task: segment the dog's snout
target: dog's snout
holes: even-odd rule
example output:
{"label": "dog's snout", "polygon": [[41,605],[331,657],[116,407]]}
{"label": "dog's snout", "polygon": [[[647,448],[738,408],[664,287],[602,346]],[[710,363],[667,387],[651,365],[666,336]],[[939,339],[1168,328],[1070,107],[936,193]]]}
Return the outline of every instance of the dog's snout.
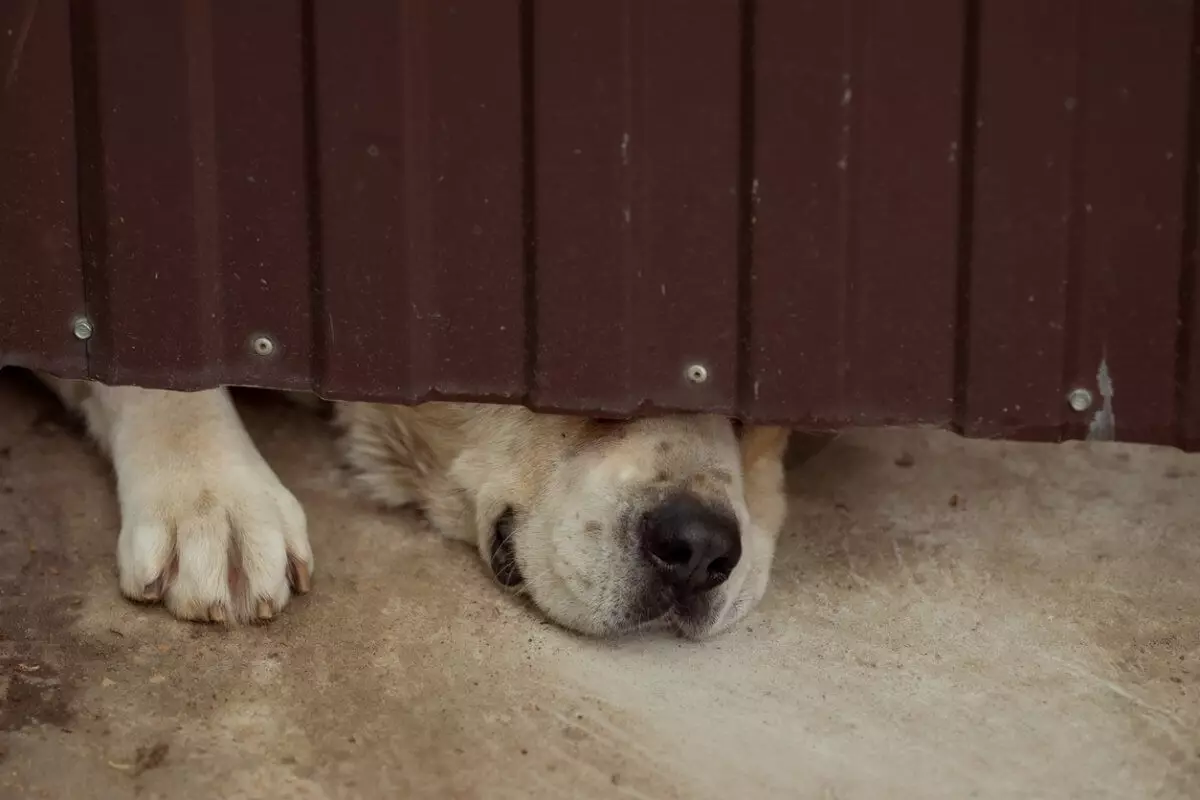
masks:
{"label": "dog's snout", "polygon": [[643,553],[662,579],[683,598],[694,596],[715,588],[728,579],[741,556],[740,534],[737,521],[731,514],[706,504],[698,497],[689,493],[677,493],[643,516],[641,533]]}

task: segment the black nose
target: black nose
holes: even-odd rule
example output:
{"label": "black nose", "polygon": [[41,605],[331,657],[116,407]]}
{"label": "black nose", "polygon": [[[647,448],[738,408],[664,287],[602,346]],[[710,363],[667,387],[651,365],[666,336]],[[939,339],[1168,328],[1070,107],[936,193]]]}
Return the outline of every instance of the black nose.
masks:
{"label": "black nose", "polygon": [[641,531],[643,552],[663,580],[683,598],[694,596],[714,588],[727,580],[742,555],[738,523],[731,513],[713,508],[691,493],[679,493],[672,496],[644,516]]}

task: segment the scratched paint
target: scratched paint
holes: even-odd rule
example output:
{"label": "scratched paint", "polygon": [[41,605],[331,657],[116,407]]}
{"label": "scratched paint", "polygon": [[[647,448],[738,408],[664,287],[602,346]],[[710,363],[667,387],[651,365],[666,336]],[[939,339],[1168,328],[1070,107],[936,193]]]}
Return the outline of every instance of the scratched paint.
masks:
{"label": "scratched paint", "polygon": [[1087,441],[1114,441],[1116,437],[1116,423],[1113,403],[1114,395],[1114,385],[1109,370],[1107,359],[1102,359],[1097,372],[1097,387],[1102,400],[1101,408],[1096,411],[1090,424],[1087,436]]}

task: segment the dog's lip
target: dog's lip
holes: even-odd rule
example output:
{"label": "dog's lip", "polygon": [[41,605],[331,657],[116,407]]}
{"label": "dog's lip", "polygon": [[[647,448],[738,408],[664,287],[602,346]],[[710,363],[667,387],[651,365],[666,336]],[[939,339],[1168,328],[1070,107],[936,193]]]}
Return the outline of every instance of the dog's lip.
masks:
{"label": "dog's lip", "polygon": [[493,522],[489,545],[489,565],[497,581],[504,586],[514,588],[523,584],[524,580],[516,555],[513,529],[516,515],[510,506]]}
{"label": "dog's lip", "polygon": [[690,638],[700,638],[713,625],[716,609],[713,596],[707,594],[690,600],[684,600],[676,599],[663,616],[664,621],[678,633]]}
{"label": "dog's lip", "polygon": [[698,638],[710,627],[714,616],[714,609],[712,598],[703,596],[687,600],[682,599],[669,590],[660,589],[654,594],[643,598],[627,615],[620,633],[628,633],[652,626],[663,625],[679,634],[689,638]]}

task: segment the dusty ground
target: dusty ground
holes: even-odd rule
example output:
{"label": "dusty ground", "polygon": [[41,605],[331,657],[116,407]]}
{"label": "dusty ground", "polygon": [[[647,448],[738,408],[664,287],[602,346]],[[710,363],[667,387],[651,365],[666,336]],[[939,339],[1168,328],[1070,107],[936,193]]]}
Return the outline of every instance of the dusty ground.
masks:
{"label": "dusty ground", "polygon": [[1200,461],[1170,450],[1111,446],[1039,446],[966,441],[938,432],[866,432],[846,435],[791,473],[792,509],[768,600],[737,632],[703,645],[653,637],[615,643],[588,642],[548,626],[493,587],[469,551],[408,530],[403,520],[361,506],[345,487],[323,422],[259,398],[242,408],[265,454],[307,506],[319,568],[315,589],[271,626],[230,631],[173,622],[162,611],[131,606],[116,593],[112,555],[118,521],[106,467],[51,401],[7,372],[0,384],[0,797],[260,797],[1041,798],[1196,798],[1200,791]]}

